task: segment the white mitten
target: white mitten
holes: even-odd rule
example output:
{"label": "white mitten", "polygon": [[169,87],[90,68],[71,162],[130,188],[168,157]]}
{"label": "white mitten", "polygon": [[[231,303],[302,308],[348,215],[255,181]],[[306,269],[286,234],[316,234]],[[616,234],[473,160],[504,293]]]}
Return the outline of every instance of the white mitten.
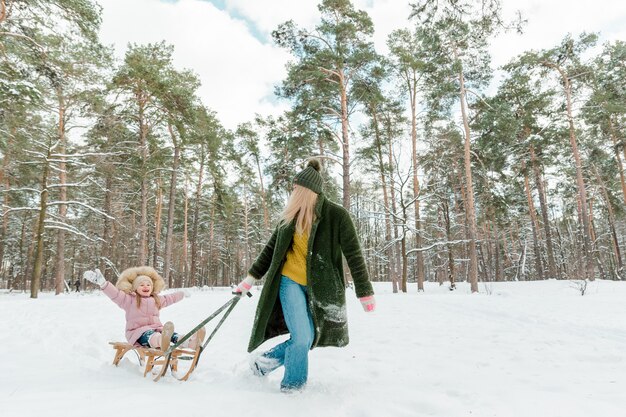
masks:
{"label": "white mitten", "polygon": [[106,281],[104,277],[99,269],[95,269],[94,271],[85,271],[83,275],[83,278],[92,283],[99,286],[101,289],[106,283]]}
{"label": "white mitten", "polygon": [[360,301],[365,312],[370,312],[374,311],[376,307],[376,303],[375,299],[373,295],[368,296],[359,298]]}
{"label": "white mitten", "polygon": [[248,275],[245,279],[240,282],[233,292],[233,294],[240,295],[242,296],[248,294],[249,291],[254,283],[255,283],[256,279],[250,275]]}

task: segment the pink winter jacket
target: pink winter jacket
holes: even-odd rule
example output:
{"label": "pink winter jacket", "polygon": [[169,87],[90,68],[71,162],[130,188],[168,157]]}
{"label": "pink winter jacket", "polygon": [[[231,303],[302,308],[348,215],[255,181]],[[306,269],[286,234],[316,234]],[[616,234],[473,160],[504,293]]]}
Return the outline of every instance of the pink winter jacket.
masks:
{"label": "pink winter jacket", "polygon": [[[102,289],[105,294],[115,303],[126,312],[126,336],[128,343],[135,344],[141,335],[146,331],[152,329],[160,332],[164,328],[159,318],[159,311],[153,297],[142,297],[140,308],[137,308],[136,293],[128,294],[118,289],[108,281]],[[163,296],[158,296],[161,303],[161,309],[182,300],[184,296],[184,292],[177,292]]]}

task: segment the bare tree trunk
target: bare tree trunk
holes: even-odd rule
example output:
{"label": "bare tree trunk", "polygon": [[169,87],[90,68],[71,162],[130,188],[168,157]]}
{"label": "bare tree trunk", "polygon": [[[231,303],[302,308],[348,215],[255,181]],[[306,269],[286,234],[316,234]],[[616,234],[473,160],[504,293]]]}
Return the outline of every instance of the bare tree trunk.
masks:
{"label": "bare tree trunk", "polygon": [[184,227],[183,232],[182,255],[182,275],[185,280],[185,286],[191,286],[192,284],[191,280],[188,274],[189,270],[188,259],[188,204],[189,206],[188,197],[188,193],[189,179],[187,175],[185,182],[184,193]]}
{"label": "bare tree trunk", "polygon": [[0,23],[1,23],[6,19],[8,14],[5,0],[0,0]]}
{"label": "bare tree trunk", "polygon": [[[11,152],[13,144],[13,138],[15,134],[15,128],[11,127],[12,132],[6,136],[6,147],[3,158],[2,167],[0,170],[0,186],[6,191],[10,190],[10,180],[9,175],[7,175],[11,157],[10,151]],[[2,228],[0,231],[0,271],[3,270],[4,261],[5,244],[8,235],[9,213],[8,211],[3,213],[2,220]],[[10,203],[10,192],[4,192],[3,195],[3,207],[9,207]]]}
{"label": "bare tree trunk", "polygon": [[[620,181],[624,200],[626,204],[626,180],[625,176],[622,162],[621,157],[619,151],[619,145],[617,140],[613,123],[610,117],[608,118],[610,134],[613,143],[613,147],[615,155],[616,163],[620,177]],[[625,153],[626,158],[626,146],[621,145]]]}
{"label": "bare tree trunk", "polygon": [[400,203],[402,210],[402,229],[401,248],[402,264],[401,287],[401,291],[405,293],[407,292],[408,266],[407,246],[406,242],[407,226],[407,209],[402,193],[400,193]]}
{"label": "bare tree trunk", "polygon": [[[436,264],[436,268],[435,277],[440,286],[443,286],[445,279],[446,281],[447,260],[445,260],[442,254],[445,250],[444,248],[436,249],[435,260]],[[437,212],[438,239],[442,242],[446,241],[445,226],[443,218],[443,213],[440,207]]]}
{"label": "bare tree trunk", "polygon": [[[27,287],[27,283],[29,276],[30,278],[31,286],[33,281],[31,274],[31,270],[34,260],[35,247],[37,243],[36,238],[36,222],[33,228],[35,232],[32,239],[27,243],[28,247],[27,246],[26,256],[23,256],[23,260],[22,262],[21,269],[23,277],[22,284],[22,291],[26,293]],[[22,234],[22,242],[24,242],[28,233],[26,232],[27,224],[26,218],[24,220]],[[37,284],[37,288],[40,286]]]}
{"label": "bare tree trunk", "polygon": [[560,278],[559,271],[556,266],[554,251],[553,246],[553,241],[551,227],[549,219],[546,195],[539,164],[536,157],[534,145],[531,144],[530,148],[531,164],[534,173],[535,185],[537,188],[544,230],[545,234],[548,264],[548,270],[549,278]]}
{"label": "bare tree trunk", "polygon": [[[65,126],[65,106],[62,93],[57,92],[59,105],[58,112],[58,122],[59,154],[58,158],[59,162],[59,200],[60,202],[58,214],[58,222],[65,223],[67,215],[67,205],[63,203],[67,200],[67,188],[66,186],[67,178],[65,158],[66,143]],[[55,295],[63,293],[65,289],[65,229],[60,227],[57,231],[57,243],[55,261]]]}
{"label": "bare tree trunk", "polygon": [[[579,252],[580,243],[580,234],[575,233],[572,229],[571,223],[571,219],[566,219],[565,225],[566,227],[567,237],[571,243],[570,244],[572,249],[571,251],[574,258],[570,263],[569,261],[571,274],[567,279],[577,279],[581,278],[581,272],[583,269],[582,264],[583,258]],[[566,254],[562,252],[562,256],[564,261],[564,265],[568,265]],[[580,218],[578,218],[578,222],[576,224],[580,225]],[[563,242],[561,242],[561,248],[563,248]],[[579,215],[580,210],[578,210]],[[564,252],[564,249],[561,250]]]}
{"label": "bare tree trunk", "polygon": [[601,279],[607,279],[606,273],[604,269],[603,262],[603,253],[598,249],[597,244],[598,241],[595,227],[593,207],[594,199],[593,197],[589,199],[589,213],[590,217],[589,219],[590,229],[590,233],[592,245],[592,251],[594,259],[597,265],[598,270]]}
{"label": "bare tree trunk", "polygon": [[496,227],[495,236],[495,251],[494,255],[495,261],[495,281],[498,282],[503,281],[504,275],[502,269],[501,262],[501,258],[500,237],[499,238],[500,231]]}
{"label": "bare tree trunk", "polygon": [[[8,235],[8,224],[9,212],[3,214],[2,221],[2,227],[0,231],[0,273],[6,272],[4,266],[4,261],[5,243],[7,239]],[[8,192],[4,194],[3,199],[3,203],[5,207],[9,207],[10,201],[10,197]],[[4,185],[8,188],[10,186],[10,182],[7,177],[4,181]]]}
{"label": "bare tree trunk", "polygon": [[[463,235],[467,241],[469,238],[469,228],[467,214],[467,210],[465,209],[466,193],[464,182],[464,174],[459,168],[457,162],[453,159],[452,164],[453,170],[452,168],[451,183],[453,183],[455,204],[454,209],[456,218],[462,218],[463,222],[461,223],[463,230]],[[469,245],[466,243],[462,245],[462,253],[461,257],[464,259],[469,259]],[[465,281],[469,282],[469,263],[466,263],[464,279]]]}
{"label": "bare tree trunk", "polygon": [[215,207],[217,203],[216,200],[216,196],[214,193],[211,205],[210,227],[209,230],[209,273],[215,274],[211,281],[217,283],[217,263],[218,257],[215,252]]}
{"label": "bare tree trunk", "polygon": [[425,277],[424,270],[424,257],[421,250],[422,246],[421,224],[420,213],[420,201],[419,203],[420,187],[417,173],[418,169],[417,162],[417,125],[416,114],[417,110],[416,95],[417,95],[416,80],[409,83],[411,114],[411,131],[412,153],[412,174],[414,203],[415,225],[415,242],[417,251],[416,258],[416,271],[418,288],[418,292],[424,291],[424,281]]}
{"label": "bare tree trunk", "polygon": [[479,261],[482,265],[482,276],[483,282],[488,282],[490,281],[488,271],[488,266],[485,258],[484,251],[485,246],[484,243],[484,239],[481,244],[477,246],[477,253]]}
{"label": "bare tree trunk", "polygon": [[470,260],[469,269],[469,280],[472,293],[478,292],[478,266],[476,245],[477,233],[475,208],[471,166],[470,128],[466,108],[466,95],[463,72],[459,71],[460,95],[460,102],[465,134],[464,154],[466,193],[466,210],[468,222],[469,240],[469,256]]}
{"label": "bare tree trunk", "polygon": [[408,266],[408,260],[406,252],[406,236],[404,232],[401,241],[401,251],[402,263],[401,286],[401,291],[405,293],[407,292],[407,288]]}
{"label": "bare tree trunk", "polygon": [[585,260],[585,277],[592,281],[595,279],[593,262],[591,233],[589,219],[588,204],[587,193],[583,175],[582,162],[578,148],[572,111],[571,85],[569,77],[560,66],[551,62],[544,62],[545,65],[558,71],[562,79],[566,97],[566,107],[572,153],[574,157],[576,172],[576,178],[582,222],[582,231],[583,249]]}
{"label": "bare tree trunk", "polygon": [[113,173],[109,170],[107,170],[105,182],[104,209],[105,216],[104,217],[103,230],[102,232],[103,240],[101,248],[101,255],[98,263],[101,271],[107,279],[112,279],[113,277],[108,271],[106,259],[112,262],[112,252],[111,254],[113,232],[112,227],[112,223],[109,216],[113,217],[112,208],[112,199]]}
{"label": "bare tree trunk", "polygon": [[[495,219],[495,215],[486,219],[485,220],[485,228],[487,236],[487,240],[485,245],[487,249],[487,259],[490,271],[489,276],[490,281],[497,281],[496,277],[498,273],[495,263],[494,247],[496,247],[497,238],[497,226],[494,221],[489,219]],[[494,234],[496,234],[496,236],[494,239]]]}
{"label": "bare tree trunk", "polygon": [[347,95],[346,86],[346,80],[342,68],[339,72],[340,100],[341,106],[342,150],[342,173],[343,195],[343,207],[348,210],[350,210],[350,149],[348,128],[349,128]]}
{"label": "bare tree trunk", "polygon": [[138,254],[138,265],[146,265],[148,261],[148,190],[146,166],[148,161],[148,146],[147,141],[148,131],[148,127],[145,120],[145,106],[146,98],[142,93],[137,93],[137,100],[139,107],[139,138],[138,151],[141,162],[141,185],[140,196],[141,200],[140,211]]}
{"label": "bare tree trunk", "polygon": [[168,128],[174,147],[173,165],[172,167],[170,184],[168,208],[167,226],[166,233],[165,253],[163,277],[170,287],[172,286],[171,264],[173,233],[174,214],[176,194],[176,183],[180,157],[180,149],[175,135],[172,128],[171,124],[168,124]]}
{"label": "bare tree trunk", "polygon": [[389,184],[391,204],[391,225],[393,233],[394,242],[391,246],[393,254],[392,253],[391,273],[392,285],[396,292],[397,292],[399,281],[400,281],[398,267],[401,263],[400,256],[400,252],[398,249],[399,233],[396,224],[397,207],[394,180],[394,165],[393,146],[391,130],[391,122],[388,117],[387,124],[388,128],[387,137],[388,141],[387,145],[388,147],[387,151],[389,170]]}
{"label": "bare tree trunk", "polygon": [[536,212],[531,194],[530,184],[526,167],[526,163],[522,161],[522,170],[524,173],[524,185],[527,201],[533,238],[533,247],[535,258],[536,269],[540,280],[544,280],[544,275],[543,266],[541,260],[541,253],[538,236],[538,224]]}
{"label": "bare tree trunk", "polygon": [[598,172],[596,167],[594,165],[593,169],[599,186],[607,208],[609,227],[611,233],[613,250],[618,271],[623,271],[624,265],[622,259],[618,238],[615,226],[615,218],[611,202],[606,188],[604,182]]}
{"label": "bare tree trunk", "polygon": [[197,240],[199,221],[199,211],[202,188],[205,159],[205,150],[203,145],[201,146],[200,165],[198,176],[198,181],[195,194],[195,203],[193,211],[193,218],[191,238],[191,255],[190,278],[195,285],[200,286],[201,284],[196,275],[197,265],[198,261],[197,257],[198,253]]}
{"label": "bare tree trunk", "polygon": [[393,252],[392,235],[392,230],[388,192],[384,166],[380,131],[379,130],[377,114],[374,108],[372,109],[373,121],[375,132],[375,139],[381,183],[383,191],[383,199],[385,214],[385,244],[387,248],[385,252],[388,259],[386,266],[386,274],[391,278],[392,284],[392,289],[393,293],[398,293],[398,287],[397,282],[392,271],[393,258],[394,254]]}
{"label": "bare tree trunk", "polygon": [[154,229],[153,256],[153,260],[152,265],[157,269],[159,252],[161,233],[161,224],[163,201],[162,184],[162,180],[160,176],[157,180],[156,189],[155,207],[154,224],[155,222]]}
{"label": "bare tree trunk", "polygon": [[[126,262],[122,262],[122,253],[126,254],[130,251],[123,247],[120,243],[124,229],[118,226],[117,222],[113,221],[111,223],[111,239],[109,245],[109,251],[111,258],[110,269],[111,273],[103,277],[112,280],[117,277],[117,273],[123,266],[128,265]],[[123,217],[119,207],[111,203],[111,214],[114,219]],[[130,242],[130,239],[126,239],[125,242]],[[114,201],[113,196],[111,194],[112,201]],[[134,228],[130,228],[130,230],[135,230]]]}
{"label": "bare tree trunk", "polygon": [[[511,229],[510,228],[507,230],[505,230],[502,236],[503,242],[503,269],[505,270],[512,267],[514,263],[513,258],[512,260],[511,254],[514,250],[514,242]],[[509,238],[508,240],[507,237],[507,231]],[[509,240],[511,242],[509,245]],[[509,248],[510,245],[510,250]]]}
{"label": "bare tree trunk", "polygon": [[452,239],[451,226],[448,202],[443,199],[442,204],[444,218],[447,243],[446,245],[448,258],[448,278],[450,282],[450,290],[456,289],[455,276],[455,268],[453,251],[453,247],[451,243]]}
{"label": "bare tree trunk", "polygon": [[243,190],[243,219],[244,249],[244,259],[243,264],[247,266],[251,264],[250,262],[250,258],[249,229],[249,210],[248,203],[247,188],[245,182],[243,185],[244,189]]}
{"label": "bare tree trunk", "polygon": [[518,276],[522,278],[522,280],[526,281],[526,261],[527,245],[526,240],[524,237],[524,241],[523,246],[520,241],[521,250],[521,254],[519,266],[519,271]]}
{"label": "bare tree trunk", "polygon": [[269,217],[269,213],[267,205],[266,196],[260,162],[258,155],[255,155],[255,161],[261,189],[261,199],[263,212],[264,226],[266,232],[270,229]]}
{"label": "bare tree trunk", "polygon": [[47,211],[48,195],[48,180],[51,151],[51,147],[48,147],[46,158],[43,164],[43,169],[41,181],[40,204],[38,219],[35,235],[35,244],[34,267],[31,279],[31,293],[30,298],[38,298],[38,294],[41,284],[41,280],[43,268],[44,236],[44,229]]}

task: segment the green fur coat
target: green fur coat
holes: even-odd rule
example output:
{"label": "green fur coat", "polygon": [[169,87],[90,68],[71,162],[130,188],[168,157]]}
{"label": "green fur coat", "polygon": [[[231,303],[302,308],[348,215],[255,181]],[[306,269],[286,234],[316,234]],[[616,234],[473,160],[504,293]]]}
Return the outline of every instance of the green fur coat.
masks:
{"label": "green fur coat", "polygon": [[[343,207],[327,200],[321,193],[315,206],[316,218],[312,226],[308,245],[307,258],[308,302],[315,328],[315,335],[312,347],[321,346],[345,346],[349,343],[342,260],[342,252],[346,259],[355,285],[357,298],[373,295],[373,291],[354,225],[349,214]],[[249,274],[258,279],[267,277],[260,296],[248,348],[249,353],[269,339],[288,332],[284,319],[278,294],[282,268],[286,254],[292,243],[295,227],[293,223],[288,225],[277,226],[270,239],[249,270]]]}

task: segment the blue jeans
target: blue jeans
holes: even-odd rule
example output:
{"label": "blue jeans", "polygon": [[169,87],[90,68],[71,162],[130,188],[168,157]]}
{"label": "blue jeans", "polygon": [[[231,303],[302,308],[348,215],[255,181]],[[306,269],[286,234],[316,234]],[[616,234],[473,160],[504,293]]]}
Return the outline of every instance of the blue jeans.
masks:
{"label": "blue jeans", "polygon": [[306,384],[308,376],[308,354],[314,339],[314,326],[307,302],[307,288],[282,275],[280,283],[279,295],[286,324],[290,334],[290,339],[276,346],[262,355],[257,361],[257,365],[261,373],[265,374],[274,370],[283,364],[285,368],[285,372],[281,385],[281,390],[287,390],[300,389]]}
{"label": "blue jeans", "polygon": [[[154,329],[150,329],[143,333],[137,341],[137,343],[141,345],[143,347],[151,347],[149,344],[149,340],[152,335],[156,332]],[[174,332],[171,338],[171,342],[175,344],[178,341],[179,335],[178,333]]]}

